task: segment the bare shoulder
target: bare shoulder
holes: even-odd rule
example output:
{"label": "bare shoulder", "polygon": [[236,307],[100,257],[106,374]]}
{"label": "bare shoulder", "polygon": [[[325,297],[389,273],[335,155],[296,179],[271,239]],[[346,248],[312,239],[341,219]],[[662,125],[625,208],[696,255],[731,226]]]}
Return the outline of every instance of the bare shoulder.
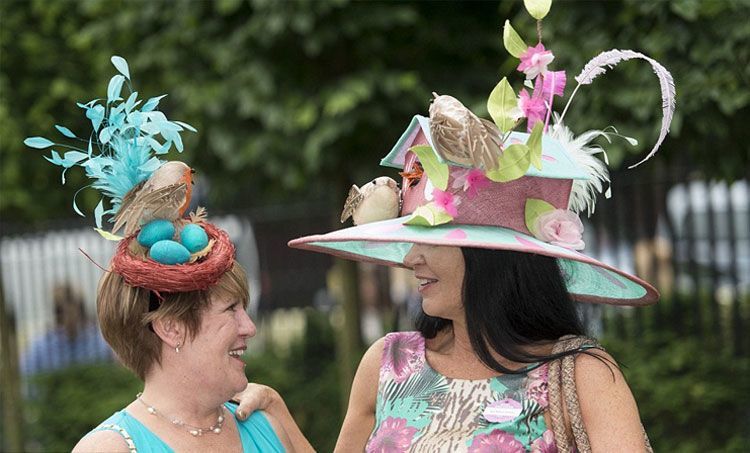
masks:
{"label": "bare shoulder", "polygon": [[577,387],[595,386],[599,388],[603,386],[608,386],[627,385],[616,361],[610,354],[601,349],[589,349],[585,353],[581,353],[576,356],[575,363],[575,371]]}
{"label": "bare shoulder", "polygon": [[87,434],[81,439],[72,450],[73,453],[98,452],[121,452],[126,453],[130,451],[127,443],[122,435],[115,431],[109,430],[102,430]]}
{"label": "bare shoulder", "polygon": [[373,343],[368,349],[363,356],[360,363],[360,367],[366,371],[379,370],[381,363],[383,352],[384,351],[385,337],[382,337]]}
{"label": "bare shoulder", "polygon": [[575,362],[575,380],[580,406],[581,414],[593,451],[643,451],[644,445],[643,431],[637,406],[632,393],[619,367],[610,354],[598,349],[592,349],[587,353],[577,354]]}

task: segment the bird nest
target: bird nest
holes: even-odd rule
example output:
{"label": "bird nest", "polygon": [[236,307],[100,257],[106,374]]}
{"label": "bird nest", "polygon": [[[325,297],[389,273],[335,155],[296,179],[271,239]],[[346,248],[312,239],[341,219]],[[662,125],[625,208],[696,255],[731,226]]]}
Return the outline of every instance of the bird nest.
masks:
{"label": "bird nest", "polygon": [[133,250],[132,244],[136,238],[135,234],[121,240],[111,263],[111,270],[122,276],[126,283],[132,286],[144,288],[159,293],[168,293],[198,291],[205,290],[214,285],[232,266],[234,261],[235,249],[226,232],[207,222],[201,223],[213,245],[209,253],[194,262],[178,265],[167,265],[159,263]]}

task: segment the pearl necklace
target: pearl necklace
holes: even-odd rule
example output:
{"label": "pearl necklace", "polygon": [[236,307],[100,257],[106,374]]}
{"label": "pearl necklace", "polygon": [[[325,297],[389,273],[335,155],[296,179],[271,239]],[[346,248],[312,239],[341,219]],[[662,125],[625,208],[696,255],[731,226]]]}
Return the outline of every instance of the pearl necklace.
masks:
{"label": "pearl necklace", "polygon": [[176,418],[170,418],[163,414],[154,407],[145,402],[142,398],[142,393],[138,393],[136,396],[137,400],[146,407],[147,412],[152,415],[160,417],[174,425],[187,430],[194,437],[202,436],[206,432],[211,432],[217,435],[221,433],[223,424],[225,419],[223,413],[223,406],[218,406],[218,415],[216,423],[207,428],[200,428],[186,423]]}

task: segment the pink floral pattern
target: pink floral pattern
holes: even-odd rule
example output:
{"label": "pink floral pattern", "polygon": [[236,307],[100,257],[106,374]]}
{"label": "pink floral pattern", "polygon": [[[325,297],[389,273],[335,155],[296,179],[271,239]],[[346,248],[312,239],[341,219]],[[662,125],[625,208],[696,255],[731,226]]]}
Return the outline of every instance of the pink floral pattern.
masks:
{"label": "pink floral pattern", "polygon": [[408,377],[422,366],[422,358],[424,355],[424,340],[418,332],[409,332],[398,335],[389,335],[385,337],[384,344],[384,352],[383,363],[381,371],[392,373],[394,381],[399,382],[405,381]]}
{"label": "pink floral pattern", "polygon": [[407,419],[388,417],[382,422],[377,431],[368,443],[365,450],[369,453],[399,453],[408,451],[411,445],[413,438],[417,431],[417,428],[407,426]]}
{"label": "pink floral pattern", "polygon": [[480,434],[475,437],[468,449],[468,453],[525,453],[526,449],[512,434],[499,429],[495,429],[488,434]]}
{"label": "pink floral pattern", "polygon": [[531,453],[558,453],[554,436],[553,432],[550,429],[544,432],[543,436],[537,439],[532,443],[531,448]]}
{"label": "pink floral pattern", "polygon": [[548,366],[545,364],[528,373],[529,382],[526,389],[526,397],[538,403],[540,407],[547,408],[549,404],[548,397]]}

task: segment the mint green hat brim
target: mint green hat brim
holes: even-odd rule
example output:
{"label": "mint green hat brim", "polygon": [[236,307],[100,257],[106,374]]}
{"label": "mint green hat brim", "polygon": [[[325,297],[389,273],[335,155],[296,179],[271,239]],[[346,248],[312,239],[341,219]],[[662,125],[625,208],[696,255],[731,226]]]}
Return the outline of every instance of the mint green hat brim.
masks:
{"label": "mint green hat brim", "polygon": [[522,233],[502,227],[470,225],[448,224],[432,227],[404,225],[407,216],[338,230],[330,233],[299,238],[289,242],[289,247],[321,252],[348,259],[402,267],[404,258],[414,244],[422,244],[507,250],[538,254],[557,258],[569,291],[576,300],[583,302],[637,306],[648,305],[658,302],[659,295],[655,288],[642,280],[576,251],[549,244]]}

